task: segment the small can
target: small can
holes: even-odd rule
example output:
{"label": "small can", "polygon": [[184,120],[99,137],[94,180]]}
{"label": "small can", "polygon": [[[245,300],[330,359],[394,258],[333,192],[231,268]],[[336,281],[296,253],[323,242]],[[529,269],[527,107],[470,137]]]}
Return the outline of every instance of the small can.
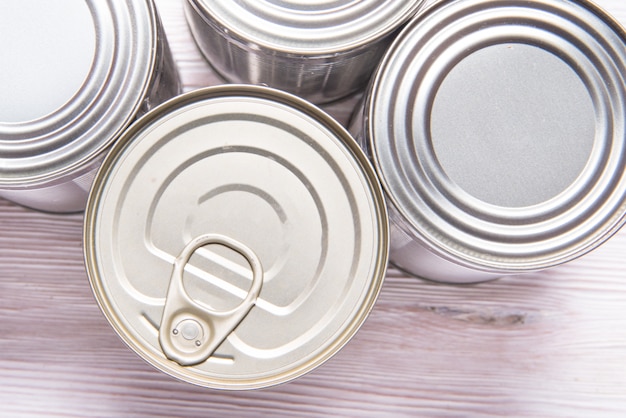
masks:
{"label": "small can", "polygon": [[626,37],[624,29],[609,15],[591,2],[564,0],[441,0],[422,13],[398,35],[373,79],[363,105],[352,120],[351,129],[373,161],[387,197],[391,227],[390,261],[413,275],[438,281],[458,283],[478,282],[506,275],[542,270],[573,260],[600,245],[624,224],[626,205],[626,137],[624,111],[626,104]]}
{"label": "small can", "polygon": [[425,0],[375,0],[361,1],[343,0],[331,2],[308,1],[228,0],[185,0],[187,20],[198,47],[217,72],[229,82],[265,85],[290,92],[319,104],[339,99],[364,88],[393,36],[420,8]]}
{"label": "small can", "polygon": [[180,92],[180,82],[154,5],[151,0],[73,1],[56,2],[31,0],[8,0],[0,3],[0,135],[0,196],[32,208],[53,212],[75,212],[84,210],[92,177],[105,152],[127,126],[141,113]]}
{"label": "small can", "polygon": [[221,389],[246,389],[266,387],[291,380],[322,364],[350,340],[371,310],[383,282],[388,254],[388,224],[382,191],[368,159],[348,132],[336,121],[310,103],[286,93],[261,86],[223,85],[189,92],[171,100],[140,118],[115,144],[96,175],[85,215],[84,242],[86,266],[96,299],[111,325],[131,349],[159,370],[192,384]]}

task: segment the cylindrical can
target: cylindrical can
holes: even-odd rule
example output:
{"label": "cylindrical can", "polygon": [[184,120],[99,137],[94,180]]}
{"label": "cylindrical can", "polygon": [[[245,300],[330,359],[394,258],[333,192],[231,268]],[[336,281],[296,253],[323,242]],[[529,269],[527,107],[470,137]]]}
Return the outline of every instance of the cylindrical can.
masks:
{"label": "cylindrical can", "polygon": [[0,4],[0,135],[0,196],[29,207],[52,212],[71,212],[84,210],[90,185],[96,168],[109,146],[139,114],[180,92],[180,82],[152,0],[68,1],[7,0]]}
{"label": "cylindrical can", "polygon": [[243,0],[187,0],[185,4],[187,20],[198,47],[217,72],[229,82],[259,84],[287,91],[317,103],[323,103],[344,97],[365,87],[396,30],[415,14],[424,0],[372,0],[360,1],[342,0],[330,2],[308,1]]}
{"label": "cylindrical can", "polygon": [[225,85],[188,92],[156,108],[134,123],[111,150],[95,178],[85,214],[84,243],[86,266],[95,296],[108,321],[129,347],[155,367],[186,382],[213,388],[244,389],[265,387],[288,381],[319,366],[349,341],[372,309],[385,275],[388,249],[388,225],[382,190],[366,156],[344,127],[310,103],[286,93],[261,86]]}
{"label": "cylindrical can", "polygon": [[600,245],[624,224],[626,205],[626,134],[624,113],[626,109],[626,37],[624,29],[602,10],[589,1],[550,0],[442,0],[423,12],[400,33],[384,58],[364,100],[363,111],[356,114],[351,128],[373,161],[387,197],[392,234],[390,249],[390,262],[415,275],[444,282],[476,282],[511,274],[541,270],[573,260]]}

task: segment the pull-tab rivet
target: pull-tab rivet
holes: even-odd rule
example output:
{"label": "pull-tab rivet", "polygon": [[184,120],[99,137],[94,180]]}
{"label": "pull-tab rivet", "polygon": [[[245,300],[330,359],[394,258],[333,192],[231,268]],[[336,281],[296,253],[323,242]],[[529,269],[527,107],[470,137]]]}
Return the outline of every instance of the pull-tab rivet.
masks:
{"label": "pull-tab rivet", "polygon": [[193,320],[187,320],[180,324],[182,337],[190,341],[196,339],[199,335],[201,331],[201,327],[199,323]]}
{"label": "pull-tab rivet", "polygon": [[[191,366],[206,361],[247,315],[256,303],[263,281],[263,270],[259,259],[251,249],[240,243],[228,237],[214,234],[205,234],[192,239],[183,249],[175,260],[162,317],[160,329],[165,332],[159,334],[159,342],[164,353],[168,359],[175,361],[182,366]],[[182,282],[184,268],[196,250],[210,244],[216,244],[224,246],[239,253],[247,260],[252,271],[252,283],[247,295],[237,307],[224,311],[216,311],[207,306],[203,306],[196,302],[187,294]],[[165,330],[171,330],[168,334]]]}

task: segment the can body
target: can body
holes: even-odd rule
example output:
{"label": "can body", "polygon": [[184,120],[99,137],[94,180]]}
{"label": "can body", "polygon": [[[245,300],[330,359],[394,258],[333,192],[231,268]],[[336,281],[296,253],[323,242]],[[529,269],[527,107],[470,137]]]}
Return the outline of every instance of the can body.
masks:
{"label": "can body", "polygon": [[[298,95],[316,103],[324,103],[338,99],[360,90],[365,86],[394,34],[418,9],[423,0],[383,2],[379,1],[370,2],[371,6],[347,5],[342,13],[334,13],[321,4],[293,3],[286,2],[275,15],[272,11],[277,6],[265,2],[248,2],[189,0],[185,2],[187,20],[198,47],[218,73],[229,82],[265,85]],[[378,8],[389,11],[377,12]],[[245,21],[248,14],[253,15]],[[343,29],[352,26],[350,30]]]}
{"label": "can body", "polygon": [[388,227],[383,195],[371,165],[354,140],[339,124],[308,102],[277,90],[256,86],[227,85],[188,92],[151,111],[130,127],[108,154],[96,176],[85,214],[84,243],[86,268],[96,299],[111,325],[131,349],[160,370],[187,382],[218,389],[248,389],[265,387],[292,380],[322,364],[352,338],[372,308],[381,287],[387,264]]}
{"label": "can body", "polygon": [[484,1],[450,0],[437,2],[404,29],[385,56],[351,128],[374,163],[387,196],[392,227],[391,262],[414,275],[433,280],[458,283],[480,282],[502,276],[546,269],[577,258],[601,244],[623,225],[626,208],[626,186],[623,176],[625,140],[624,120],[626,59],[624,29],[594,4],[584,1]]}
{"label": "can body", "polygon": [[54,212],[75,212],[84,210],[91,180],[108,147],[137,116],[180,92],[178,75],[153,2],[142,0],[126,2],[66,2],[59,5],[34,1],[24,2],[10,1],[2,4],[2,38],[0,50],[5,58],[0,65],[0,87],[3,97],[12,97],[0,109],[0,196],[38,210]]}

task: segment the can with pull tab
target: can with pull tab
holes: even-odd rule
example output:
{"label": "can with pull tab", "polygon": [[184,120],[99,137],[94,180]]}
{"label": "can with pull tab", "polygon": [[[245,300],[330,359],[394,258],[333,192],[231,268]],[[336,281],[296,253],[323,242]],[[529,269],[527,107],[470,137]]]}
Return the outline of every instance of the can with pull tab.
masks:
{"label": "can with pull tab", "polygon": [[364,153],[344,128],[312,104],[287,93],[259,86],[228,85],[197,90],[180,96],[149,112],[129,129],[109,153],[96,176],[85,215],[84,249],[89,279],[103,313],[127,345],[155,367],[182,380],[204,386],[223,389],[245,389],[266,387],[294,379],[323,363],[348,342],[369,314],[381,287],[386,268],[388,248],[387,215],[379,183]]}

